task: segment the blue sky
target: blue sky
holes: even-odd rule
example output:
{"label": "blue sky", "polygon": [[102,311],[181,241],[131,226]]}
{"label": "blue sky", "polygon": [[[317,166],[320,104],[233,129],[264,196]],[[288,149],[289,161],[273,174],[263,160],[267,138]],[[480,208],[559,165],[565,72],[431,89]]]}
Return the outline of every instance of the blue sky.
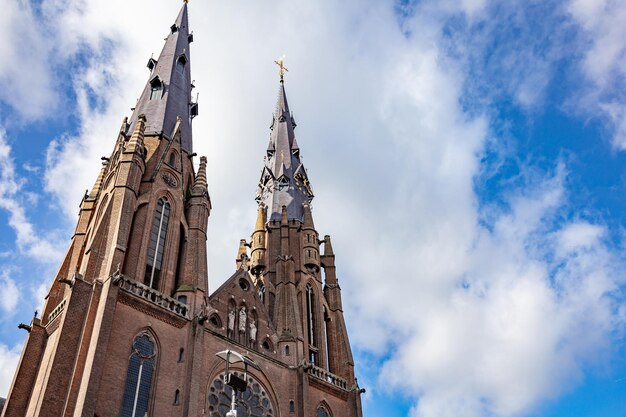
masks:
{"label": "blue sky", "polygon": [[[314,215],[319,233],[332,235],[359,381],[366,389],[365,416],[472,417],[613,417],[626,416],[625,259],[626,234],[626,3],[612,0],[482,1],[282,1],[261,5],[238,2],[190,2],[190,21],[195,40],[191,50],[192,74],[199,93],[200,116],[194,120],[194,150],[208,157],[209,189],[214,207],[209,223],[210,288],[216,289],[232,272],[239,239],[250,235],[255,217],[254,196],[278,85],[273,60],[285,53],[287,95],[299,127],[296,132],[315,192]],[[81,196],[96,178],[101,156],[109,154],[122,118],[129,115],[148,74],[145,65],[151,53],[157,54],[180,5],[172,1],[0,0],[0,291],[0,397],[6,394],[25,334],[15,326],[30,319],[41,303],[71,236]]]}

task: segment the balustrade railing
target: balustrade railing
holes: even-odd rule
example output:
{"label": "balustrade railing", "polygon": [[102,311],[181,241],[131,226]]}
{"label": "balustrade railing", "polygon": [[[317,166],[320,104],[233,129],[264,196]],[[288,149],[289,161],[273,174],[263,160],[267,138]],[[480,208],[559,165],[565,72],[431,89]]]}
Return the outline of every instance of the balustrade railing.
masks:
{"label": "balustrade railing", "polygon": [[183,318],[187,318],[188,309],[187,305],[152,288],[144,284],[125,276],[120,273],[116,273],[113,277],[113,283],[118,286],[124,291],[137,296],[155,305],[163,308]]}
{"label": "balustrade railing", "polygon": [[50,323],[62,313],[65,307],[67,300],[63,299],[48,316],[48,323]]}
{"label": "balustrade railing", "polygon": [[310,367],[307,371],[309,375],[311,375],[316,378],[322,380],[340,388],[344,390],[348,390],[348,382],[344,379],[336,375],[335,375],[324,369],[310,364]]}

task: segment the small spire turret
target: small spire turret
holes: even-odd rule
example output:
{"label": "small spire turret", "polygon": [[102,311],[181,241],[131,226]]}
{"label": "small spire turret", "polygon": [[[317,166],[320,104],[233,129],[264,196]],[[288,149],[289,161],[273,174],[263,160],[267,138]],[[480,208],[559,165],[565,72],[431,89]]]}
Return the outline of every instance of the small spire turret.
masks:
{"label": "small spire turret", "polygon": [[331,238],[329,235],[325,235],[324,238],[324,250],[323,255],[326,256],[334,256],[334,253],[331,242]]}
{"label": "small spire turret", "polygon": [[308,269],[313,272],[319,271],[320,265],[319,249],[318,234],[314,226],[311,210],[309,204],[305,202],[304,207],[304,220],[302,230],[302,243],[304,258],[304,266]]}
{"label": "small spire turret", "polygon": [[108,166],[109,165],[109,161],[107,160],[103,160],[101,169],[96,180],[92,189],[88,196],[89,199],[95,199],[98,195],[100,192],[105,174]]}
{"label": "small spire turret", "polygon": [[201,155],[200,159],[200,163],[192,189],[192,195],[201,195],[208,194],[208,184],[206,174],[207,157]]}
{"label": "small spire turret", "polygon": [[247,259],[248,258],[247,249],[247,244],[245,239],[240,239],[240,240],[236,261],[236,269],[239,270]]}
{"label": "small spire turret", "polygon": [[126,151],[132,152],[143,153],[144,145],[144,138],[146,123],[146,117],[144,114],[140,114],[137,119],[133,132],[127,146]]}
{"label": "small spire turret", "polygon": [[260,274],[265,270],[266,236],[265,225],[266,221],[265,212],[265,208],[263,204],[260,204],[258,209],[257,218],[255,229],[251,237],[251,268],[254,274]]}

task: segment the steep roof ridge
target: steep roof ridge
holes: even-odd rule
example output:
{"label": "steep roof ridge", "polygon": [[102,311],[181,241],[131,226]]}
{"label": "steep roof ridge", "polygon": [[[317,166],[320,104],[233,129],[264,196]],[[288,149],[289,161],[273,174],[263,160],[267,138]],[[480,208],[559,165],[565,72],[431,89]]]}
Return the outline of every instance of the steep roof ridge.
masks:
{"label": "steep roof ridge", "polygon": [[[137,121],[138,114],[146,114],[146,135],[162,134],[169,139],[176,123],[177,117],[181,116],[181,148],[189,153],[193,151],[190,108],[191,100],[190,43],[193,39],[189,32],[187,3],[184,3],[174,23],[171,27],[162,50],[157,61],[150,59],[148,67],[151,71],[149,78],[139,99],[130,120],[130,130]],[[153,91],[156,87],[157,91]]]}
{"label": "steep roof ridge", "polygon": [[306,172],[303,168],[298,169],[302,164],[298,145],[294,132],[295,124],[290,112],[283,80],[281,80],[276,106],[273,116],[273,122],[271,127],[270,140],[265,161],[265,168],[271,172],[277,183],[264,177],[260,180],[257,201],[265,204],[268,208],[267,220],[281,220],[282,206],[286,206],[288,218],[302,221],[304,214],[303,204],[311,202],[313,195],[306,179]]}

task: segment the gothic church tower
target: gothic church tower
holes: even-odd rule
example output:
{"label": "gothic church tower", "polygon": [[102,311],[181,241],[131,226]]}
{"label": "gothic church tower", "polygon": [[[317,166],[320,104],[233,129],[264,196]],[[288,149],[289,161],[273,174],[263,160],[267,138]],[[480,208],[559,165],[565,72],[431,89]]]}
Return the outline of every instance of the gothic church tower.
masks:
{"label": "gothic church tower", "polygon": [[[330,237],[319,238],[310,207],[313,195],[294,132],[296,125],[289,110],[282,76],[264,165],[257,193],[258,211],[250,242],[240,241],[235,273],[218,289],[209,296],[207,268],[207,227],[211,204],[207,188],[206,159],[201,156],[197,173],[193,165],[192,119],[198,114],[198,104],[191,100],[190,45],[194,40],[188,25],[188,12],[186,2],[171,27],[159,58],[148,60],[149,78],[130,119],[124,119],[110,157],[105,158],[94,186],[81,202],[78,223],[65,258],[49,290],[41,318],[35,317],[27,328],[29,334],[1,417],[173,417],[225,417],[230,409],[233,391],[225,382],[224,361],[215,355],[224,349],[239,352],[255,365],[246,376],[246,387],[235,399],[237,416],[361,417],[360,390],[354,376],[354,365],[344,320]],[[241,364],[231,365],[238,376],[243,377]]]}

